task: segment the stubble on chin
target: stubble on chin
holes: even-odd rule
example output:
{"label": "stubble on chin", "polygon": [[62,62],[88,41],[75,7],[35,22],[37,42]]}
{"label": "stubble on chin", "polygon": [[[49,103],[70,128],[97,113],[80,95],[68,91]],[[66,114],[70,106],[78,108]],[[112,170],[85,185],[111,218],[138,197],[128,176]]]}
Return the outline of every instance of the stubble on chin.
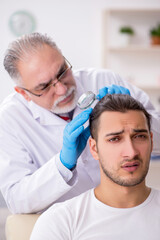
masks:
{"label": "stubble on chin", "polygon": [[128,187],[130,187],[135,186],[141,183],[145,178],[148,172],[149,168],[149,164],[147,165],[146,166],[142,173],[139,177],[134,177],[134,172],[130,172],[130,177],[126,177],[126,178],[122,176],[118,175],[118,173],[115,173],[110,171],[104,167],[102,163],[100,163],[104,174],[105,174],[105,176],[113,182],[121,186]]}

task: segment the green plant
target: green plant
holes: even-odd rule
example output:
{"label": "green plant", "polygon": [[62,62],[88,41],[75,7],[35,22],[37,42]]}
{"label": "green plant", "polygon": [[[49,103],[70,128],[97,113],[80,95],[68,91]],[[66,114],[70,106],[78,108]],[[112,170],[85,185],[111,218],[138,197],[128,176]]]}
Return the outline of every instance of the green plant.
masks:
{"label": "green plant", "polygon": [[125,26],[121,27],[119,31],[121,32],[119,33],[125,33],[126,34],[133,35],[134,34],[134,30],[130,27],[128,26]]}
{"label": "green plant", "polygon": [[152,36],[156,36],[160,37],[160,24],[158,24],[157,27],[152,28],[150,31],[150,35]]}

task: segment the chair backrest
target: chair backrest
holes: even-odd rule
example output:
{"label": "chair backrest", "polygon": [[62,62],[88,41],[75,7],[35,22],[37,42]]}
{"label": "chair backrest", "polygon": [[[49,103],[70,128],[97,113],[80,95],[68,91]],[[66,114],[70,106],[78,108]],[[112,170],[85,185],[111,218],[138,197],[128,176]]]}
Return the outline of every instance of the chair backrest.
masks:
{"label": "chair backrest", "polygon": [[40,215],[38,214],[18,214],[14,215],[11,215],[7,217],[5,229],[6,235],[6,240],[29,240],[30,238],[31,233],[35,223]]}

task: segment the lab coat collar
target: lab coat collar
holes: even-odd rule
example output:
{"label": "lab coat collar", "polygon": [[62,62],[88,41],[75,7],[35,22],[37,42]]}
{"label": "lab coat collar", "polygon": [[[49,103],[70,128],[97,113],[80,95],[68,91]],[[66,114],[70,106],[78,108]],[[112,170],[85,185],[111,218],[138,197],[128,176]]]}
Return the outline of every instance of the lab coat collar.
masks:
{"label": "lab coat collar", "polygon": [[64,120],[60,118],[56,115],[48,110],[38,105],[32,101],[30,101],[28,105],[34,119],[38,121],[41,125],[64,125]]}

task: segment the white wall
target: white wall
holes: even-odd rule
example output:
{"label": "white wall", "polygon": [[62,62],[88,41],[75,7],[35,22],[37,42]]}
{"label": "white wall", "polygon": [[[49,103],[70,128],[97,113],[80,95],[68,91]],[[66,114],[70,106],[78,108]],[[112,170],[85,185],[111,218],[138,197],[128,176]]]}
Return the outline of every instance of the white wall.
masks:
{"label": "white wall", "polygon": [[0,27],[1,31],[0,44],[0,78],[1,82],[0,93],[0,102],[13,90],[13,82],[3,68],[3,63],[4,53],[9,43],[16,38],[10,31],[8,25],[9,16],[15,11],[20,10],[28,10],[36,17],[37,23],[37,31],[48,34],[48,35],[52,36],[58,45],[62,50],[64,55],[69,59],[75,68],[84,67],[102,67],[102,58],[101,54],[102,48],[102,11],[107,8],[114,7],[116,8],[133,7],[141,8],[146,7],[160,7],[160,0],[104,0],[49,0],[0,0]]}

